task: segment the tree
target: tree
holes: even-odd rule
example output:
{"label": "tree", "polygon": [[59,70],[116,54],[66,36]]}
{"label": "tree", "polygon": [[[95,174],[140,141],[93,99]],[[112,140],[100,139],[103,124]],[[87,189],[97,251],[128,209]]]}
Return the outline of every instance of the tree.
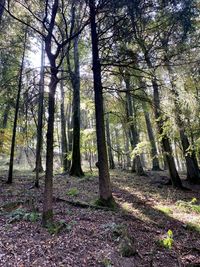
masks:
{"label": "tree", "polygon": [[97,144],[98,158],[98,162],[97,164],[99,172],[99,192],[100,202],[104,205],[108,206],[113,204],[113,199],[111,189],[110,178],[108,166],[107,151],[106,147],[105,132],[104,119],[103,100],[102,91],[101,68],[100,60],[99,56],[98,39],[96,24],[96,6],[94,0],[89,0],[90,16],[91,35],[92,43],[92,48],[93,70],[94,89],[95,97],[95,106],[96,126]]}
{"label": "tree", "polygon": [[23,84],[23,72],[24,68],[25,56],[27,41],[28,28],[26,27],[24,39],[22,57],[19,72],[18,91],[17,96],[15,108],[14,124],[13,125],[12,139],[10,155],[9,169],[7,183],[10,184],[12,183],[13,179],[13,168],[14,156],[16,137],[17,123],[19,110],[20,98],[22,88]]}

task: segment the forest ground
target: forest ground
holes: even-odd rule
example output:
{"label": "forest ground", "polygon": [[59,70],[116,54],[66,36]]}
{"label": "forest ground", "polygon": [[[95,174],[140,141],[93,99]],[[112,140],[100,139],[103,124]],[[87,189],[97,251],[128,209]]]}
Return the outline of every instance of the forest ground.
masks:
{"label": "forest ground", "polygon": [[[0,266],[22,267],[63,266],[85,267],[94,266],[137,267],[158,266],[162,267],[189,266],[200,266],[200,195],[199,186],[190,187],[191,191],[183,191],[177,190],[163,184],[168,178],[168,174],[164,172],[156,172],[148,171],[146,177],[138,177],[132,173],[116,170],[111,172],[111,177],[113,188],[113,194],[118,205],[115,210],[97,209],[94,203],[98,196],[98,178],[96,173],[86,173],[85,177],[79,178],[56,174],[54,178],[54,213],[55,223],[47,228],[41,226],[42,197],[44,181],[44,175],[40,180],[41,187],[38,189],[32,188],[34,176],[33,172],[16,170],[14,174],[14,182],[11,186],[6,184],[6,171],[2,169],[0,173]],[[90,203],[90,207],[85,206],[81,207],[79,202]],[[168,229],[172,231],[173,237],[167,236]],[[71,202],[78,202],[76,207]],[[185,181],[184,185],[189,187]],[[61,199],[70,202],[61,201]]]}

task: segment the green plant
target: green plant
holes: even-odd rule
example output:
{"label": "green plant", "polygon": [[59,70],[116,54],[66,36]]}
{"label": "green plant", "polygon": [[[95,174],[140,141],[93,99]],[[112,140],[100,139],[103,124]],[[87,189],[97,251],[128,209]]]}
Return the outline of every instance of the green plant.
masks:
{"label": "green plant", "polygon": [[169,207],[161,206],[157,206],[156,208],[163,213],[167,215],[173,214],[173,212]]}
{"label": "green plant", "polygon": [[30,213],[25,213],[23,219],[27,221],[34,222],[38,221],[40,217],[40,214],[37,212],[28,212]]}
{"label": "green plant", "polygon": [[103,266],[104,267],[112,267],[113,266],[111,260],[107,258],[104,258],[101,262],[101,263]]}
{"label": "green plant", "polygon": [[75,224],[75,222],[67,223],[63,220],[61,220],[56,222],[50,223],[46,226],[48,227],[46,227],[48,232],[52,235],[56,235],[60,233],[62,231],[71,231],[73,224]]}
{"label": "green plant", "polygon": [[197,198],[191,198],[193,199],[189,202],[192,204],[196,204],[197,202]]}
{"label": "green plant", "polygon": [[192,211],[196,213],[200,213],[200,205],[194,203],[197,203],[197,199],[195,198],[194,198],[189,202],[185,201],[181,201],[181,200],[176,202],[176,204],[178,207],[183,209],[187,211]]}
{"label": "green plant", "polygon": [[34,211],[35,212],[27,212],[25,209],[19,208],[11,212],[8,216],[9,220],[8,219],[8,223],[12,223],[17,221],[24,220],[32,222],[36,222],[40,218],[40,214],[39,213]]}
{"label": "green plant", "polygon": [[79,194],[79,190],[78,189],[74,187],[74,188],[69,189],[67,193],[65,193],[69,196],[77,196]]}
{"label": "green plant", "polygon": [[160,245],[165,248],[167,249],[171,249],[174,242],[173,238],[173,234],[172,230],[168,230],[167,232],[167,236],[164,238],[159,240],[159,245]]}

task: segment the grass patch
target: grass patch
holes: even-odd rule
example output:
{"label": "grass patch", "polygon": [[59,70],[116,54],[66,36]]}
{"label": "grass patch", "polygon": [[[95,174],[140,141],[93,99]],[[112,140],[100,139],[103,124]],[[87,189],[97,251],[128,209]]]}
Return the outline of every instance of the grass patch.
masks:
{"label": "grass patch", "polygon": [[156,209],[163,213],[167,215],[172,215],[173,214],[173,210],[168,207],[164,206],[156,206]]}
{"label": "grass patch", "polygon": [[200,214],[200,205],[196,204],[197,201],[194,197],[192,200],[188,202],[186,201],[181,201],[181,200],[176,202],[176,206],[179,208],[188,212],[194,212],[198,214]]}
{"label": "grass patch", "polygon": [[75,187],[70,189],[69,189],[67,193],[65,193],[69,196],[74,196],[72,197],[77,196],[78,196],[79,192],[79,190]]}

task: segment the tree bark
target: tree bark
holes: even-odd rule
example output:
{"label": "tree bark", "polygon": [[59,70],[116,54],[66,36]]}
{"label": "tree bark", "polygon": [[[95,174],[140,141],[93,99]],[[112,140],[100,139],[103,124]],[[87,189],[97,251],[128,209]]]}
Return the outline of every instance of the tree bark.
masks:
{"label": "tree bark", "polygon": [[70,171],[70,175],[73,175],[79,177],[83,176],[84,174],[81,167],[80,143],[80,69],[79,58],[78,41],[79,37],[77,35],[74,40],[74,72],[70,71],[71,80],[73,89],[73,137],[72,158]]}
{"label": "tree bark", "polygon": [[26,28],[25,33],[24,40],[22,57],[21,64],[19,72],[18,90],[17,95],[15,108],[15,112],[13,128],[12,135],[12,141],[11,145],[10,158],[8,176],[7,183],[10,184],[12,183],[13,179],[13,168],[14,156],[16,137],[17,123],[19,110],[20,98],[22,88],[23,80],[23,74],[25,57],[26,47],[27,38],[28,28]]}
{"label": "tree bark", "polygon": [[42,153],[43,131],[43,123],[44,103],[44,69],[45,53],[44,42],[42,39],[41,48],[41,61],[40,78],[39,89],[38,108],[38,113],[37,132],[37,137],[36,154],[36,158],[35,169],[36,173],[35,182],[35,187],[39,188],[39,173],[43,171],[42,162],[41,151]]}
{"label": "tree bark", "polygon": [[143,103],[143,106],[144,114],[147,130],[148,135],[151,147],[151,151],[152,165],[152,170],[155,171],[159,171],[161,170],[159,164],[158,156],[157,151],[155,139],[154,135],[150,118],[149,113],[147,112],[145,107]]}
{"label": "tree bark", "polygon": [[4,111],[2,125],[0,132],[0,153],[3,152],[4,140],[5,130],[7,126],[8,119],[8,115],[10,110],[10,104],[9,102],[6,106],[5,110]]}
{"label": "tree bark", "polygon": [[107,141],[108,153],[109,163],[110,169],[115,169],[115,165],[113,157],[112,148],[110,134],[109,116],[109,114],[107,114],[106,117],[106,133],[107,139],[106,137]]}
{"label": "tree bark", "polygon": [[[55,93],[58,82],[59,81],[57,75],[58,71],[55,67],[51,67],[51,74],[49,86],[49,90],[48,111],[48,115],[49,115],[48,119],[47,140],[47,146],[46,163],[45,184],[43,207],[42,222],[45,227],[49,222],[53,221],[53,152],[54,134],[54,130],[55,98]],[[51,64],[51,66],[54,65],[55,64]]]}
{"label": "tree bark", "polygon": [[102,86],[101,73],[101,68],[99,55],[98,44],[98,38],[96,26],[95,1],[93,0],[89,0],[90,16],[91,35],[92,43],[92,47],[93,69],[94,89],[95,97],[95,105],[96,127],[97,142],[98,158],[99,180],[99,198],[103,205],[110,205],[113,203],[113,199],[111,189],[109,170],[108,166],[107,153],[105,135],[104,115],[103,104]]}
{"label": "tree bark", "polygon": [[187,178],[191,183],[198,184],[200,183],[200,173],[196,157],[195,152],[194,150],[190,151],[187,150],[190,148],[190,143],[187,135],[186,132],[184,123],[181,117],[182,112],[180,107],[178,97],[179,99],[179,94],[176,88],[176,86],[173,77],[173,73],[171,67],[170,67],[168,59],[166,58],[165,60],[167,67],[171,84],[171,92],[173,96],[174,103],[175,109],[175,113],[176,123],[178,127],[181,142],[183,150],[183,152],[186,162],[187,174]]}
{"label": "tree bark", "polygon": [[64,81],[63,72],[62,70],[61,77],[60,87],[61,95],[60,111],[61,115],[61,141],[62,159],[62,163],[63,171],[66,172],[69,170],[70,162],[68,159],[68,145],[67,141],[66,124],[65,108],[64,103],[65,96],[64,87]]}
{"label": "tree bark", "polygon": [[[127,117],[127,121],[131,123],[129,127],[129,134],[132,151],[137,145],[139,140],[137,131],[136,126],[132,120],[134,115],[133,110],[132,101],[130,93],[130,79],[127,75],[124,80],[126,85],[126,105]],[[132,167],[132,172],[136,172],[137,175],[142,176],[140,175],[145,175],[145,173],[143,169],[140,157],[140,155],[136,155],[133,160]]]}
{"label": "tree bark", "polygon": [[164,154],[168,167],[171,180],[173,186],[178,188],[182,188],[182,183],[176,168],[174,158],[172,154],[172,151],[170,141],[168,137],[163,131],[164,122],[161,116],[162,116],[160,109],[160,105],[159,90],[157,82],[155,78],[152,79],[153,92],[154,112],[158,130],[159,134],[160,135],[162,139],[161,140],[162,145]]}

